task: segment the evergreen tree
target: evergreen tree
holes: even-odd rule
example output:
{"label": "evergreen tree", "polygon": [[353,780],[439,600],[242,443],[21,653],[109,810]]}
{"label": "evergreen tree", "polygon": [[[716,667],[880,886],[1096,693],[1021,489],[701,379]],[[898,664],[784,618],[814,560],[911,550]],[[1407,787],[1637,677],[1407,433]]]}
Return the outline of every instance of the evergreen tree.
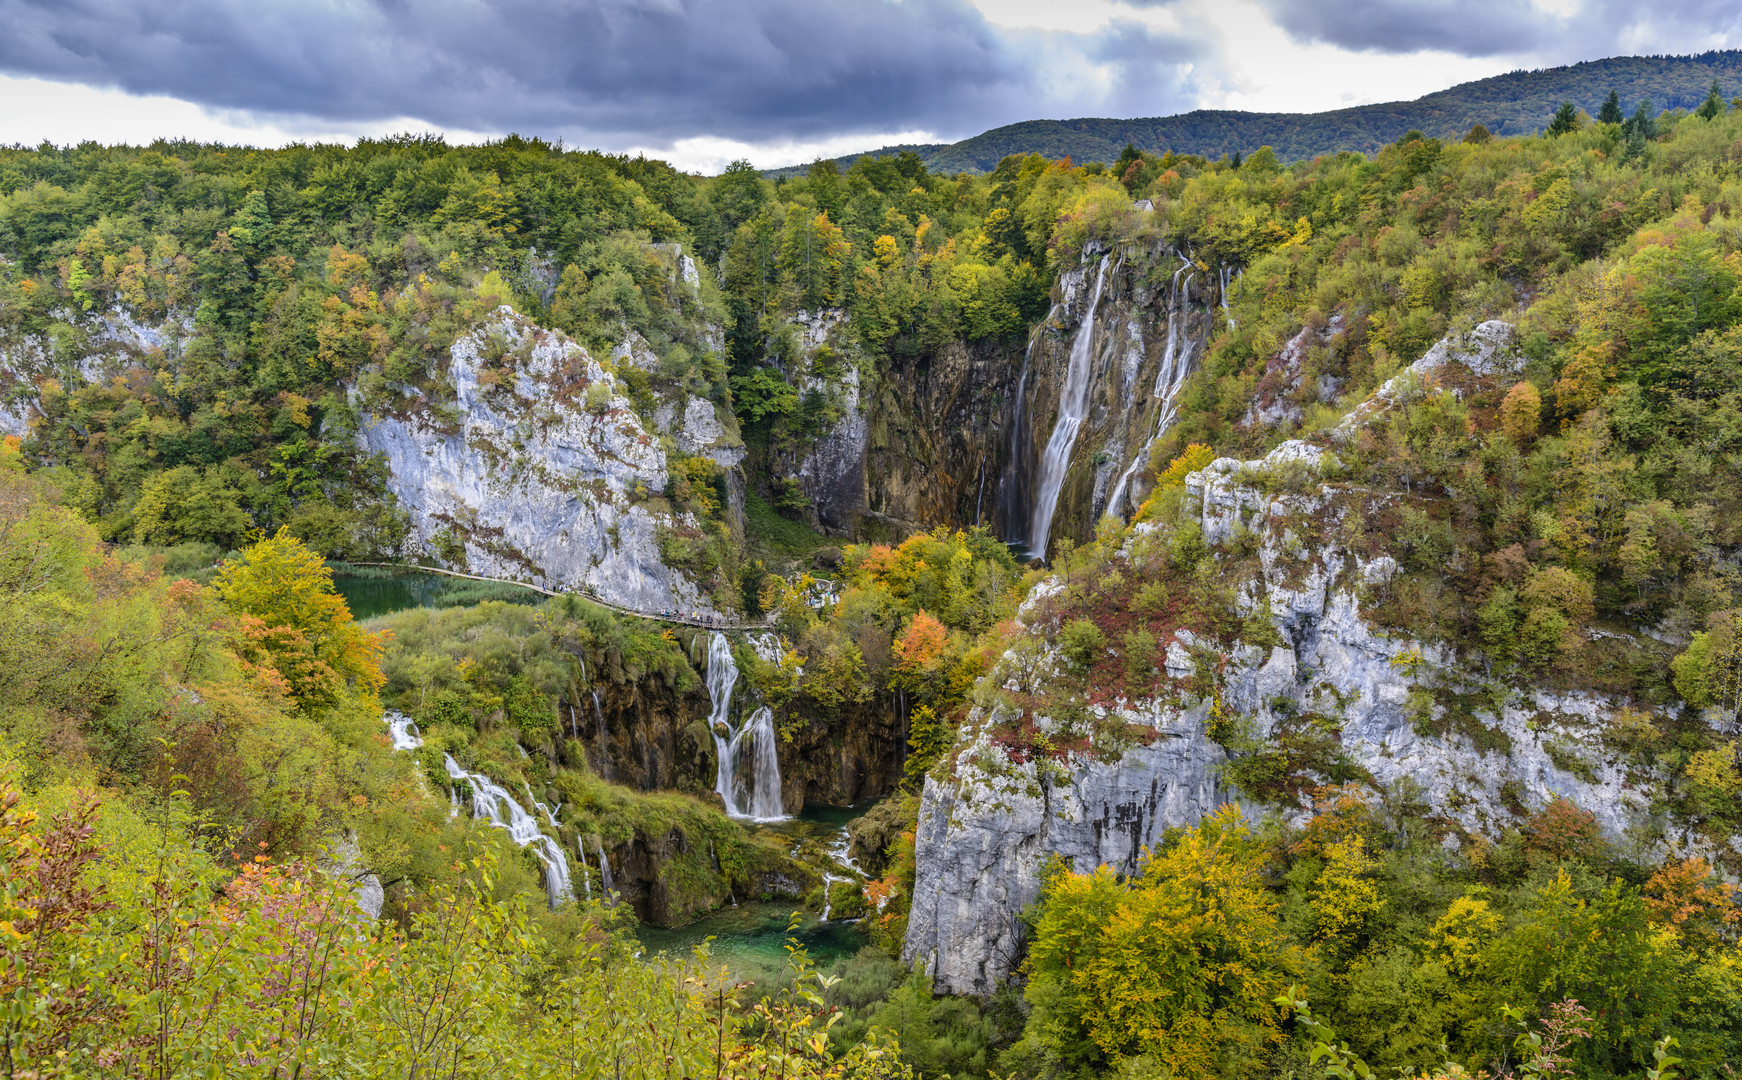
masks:
{"label": "evergreen tree", "polygon": [[1718,81],[1714,79],[1709,89],[1708,95],[1697,111],[1697,115],[1706,120],[1713,120],[1723,113],[1724,106]]}
{"label": "evergreen tree", "polygon": [[1620,124],[1624,122],[1625,117],[1620,104],[1618,92],[1611,89],[1597,117],[1599,122],[1605,124]]}
{"label": "evergreen tree", "polygon": [[1547,136],[1558,137],[1575,131],[1578,125],[1577,110],[1571,101],[1564,101],[1559,107],[1546,131]]}
{"label": "evergreen tree", "polygon": [[1655,114],[1651,100],[1647,98],[1641,101],[1630,118],[1623,124],[1623,132],[1626,137],[1626,156],[1634,157],[1643,151],[1645,143],[1656,136]]}

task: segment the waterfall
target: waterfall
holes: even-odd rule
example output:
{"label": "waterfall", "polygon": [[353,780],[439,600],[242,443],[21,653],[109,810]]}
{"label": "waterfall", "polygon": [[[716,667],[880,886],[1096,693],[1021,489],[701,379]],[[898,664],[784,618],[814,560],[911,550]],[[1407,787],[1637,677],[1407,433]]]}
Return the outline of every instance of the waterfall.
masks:
{"label": "waterfall", "polygon": [[980,528],[987,463],[983,455],[976,505],[976,510],[974,520],[974,528]]}
{"label": "waterfall", "polygon": [[1094,333],[1094,316],[1103,288],[1109,255],[1101,259],[1091,300],[1072,343],[1066,377],[1060,397],[1055,426],[1041,460],[1037,495],[1028,539],[1030,552],[1036,557],[1045,558],[1052,520],[1077,436],[1087,405],[1090,376],[1090,357]]}
{"label": "waterfall", "polygon": [[[775,728],[770,708],[760,706],[741,727],[734,729],[729,721],[731,698],[739,673],[725,635],[716,631],[711,636],[706,680],[712,706],[708,724],[715,743],[718,763],[715,788],[729,816],[760,821],[772,821],[784,818]],[[748,741],[750,752],[750,786],[747,792],[739,776],[740,755]]]}
{"label": "waterfall", "polygon": [[591,693],[597,719],[600,772],[602,777],[609,780],[610,776],[610,766],[605,721],[598,691],[594,689]]}
{"label": "waterfall", "polygon": [[[545,882],[551,908],[573,898],[569,867],[565,854],[555,840],[543,832],[536,818],[520,805],[506,790],[483,774],[466,772],[450,755],[444,755],[444,765],[451,779],[466,782],[472,789],[473,817],[504,829],[519,847],[535,845],[535,853],[545,867]],[[457,786],[453,796],[457,810]],[[554,823],[554,815],[547,814]]]}
{"label": "waterfall", "polygon": [[768,663],[778,665],[784,657],[785,652],[777,635],[771,632],[747,634],[747,638],[760,659]]}
{"label": "waterfall", "polygon": [[1026,417],[1026,381],[1035,347],[1058,310],[1056,303],[1030,336],[1012,405],[1010,435],[1010,449],[1000,490],[1001,509],[1007,540],[1013,542],[1020,540],[1018,532],[1026,515],[1023,497],[1028,471],[1029,443],[1030,435]]}
{"label": "waterfall", "polygon": [[593,898],[590,883],[590,870],[587,860],[584,839],[577,838],[577,848],[581,864],[580,868],[586,899],[590,902]]}
{"label": "waterfall", "polygon": [[1153,430],[1121,477],[1106,505],[1105,512],[1124,516],[1122,505],[1129,482],[1143,462],[1147,460],[1152,446],[1177,420],[1176,397],[1191,371],[1195,343],[1188,331],[1181,342],[1180,328],[1190,314],[1183,310],[1188,304],[1192,275],[1187,273],[1182,289],[1179,276],[1191,265],[1175,252],[1183,263],[1174,273],[1170,293],[1167,338],[1162,360],[1151,395],[1160,402]]}
{"label": "waterfall", "polygon": [[395,751],[419,749],[424,743],[415,723],[410,717],[395,711],[390,711],[384,714],[384,719],[388,725],[392,747]]}
{"label": "waterfall", "polygon": [[597,839],[596,841],[601,870],[602,884],[602,889],[605,899],[610,902],[615,891],[612,872],[602,844],[602,839]]}

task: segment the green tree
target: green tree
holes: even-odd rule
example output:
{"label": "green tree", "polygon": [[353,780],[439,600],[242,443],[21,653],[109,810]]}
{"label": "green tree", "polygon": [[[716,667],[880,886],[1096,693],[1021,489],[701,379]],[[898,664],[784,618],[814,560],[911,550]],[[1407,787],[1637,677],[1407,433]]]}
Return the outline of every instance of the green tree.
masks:
{"label": "green tree", "polygon": [[1578,126],[1578,111],[1572,102],[1566,100],[1557,109],[1545,133],[1550,137],[1558,137],[1576,131]]}
{"label": "green tree", "polygon": [[1614,124],[1618,125],[1624,122],[1625,116],[1621,107],[1618,92],[1611,88],[1597,117],[1598,122],[1605,124]]}
{"label": "green tree", "polygon": [[1707,97],[1696,111],[1696,115],[1705,120],[1713,120],[1724,113],[1724,104],[1719,83],[1715,78],[1711,84]]}

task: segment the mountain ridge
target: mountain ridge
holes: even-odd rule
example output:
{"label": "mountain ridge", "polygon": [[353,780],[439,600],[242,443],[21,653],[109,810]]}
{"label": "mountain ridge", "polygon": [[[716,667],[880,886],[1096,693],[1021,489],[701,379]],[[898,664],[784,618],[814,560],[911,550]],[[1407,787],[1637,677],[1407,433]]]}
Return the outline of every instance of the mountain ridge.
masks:
{"label": "mountain ridge", "polygon": [[[1661,109],[1692,109],[1704,99],[1714,78],[1728,98],[1742,92],[1742,50],[1723,50],[1685,56],[1636,56],[1607,58],[1547,69],[1521,70],[1457,85],[1411,100],[1378,103],[1316,113],[1291,113],[1204,109],[1164,117],[1031,120],[1005,125],[954,143],[893,145],[833,159],[843,171],[860,159],[916,153],[932,173],[988,172],[1010,153],[1032,153],[1084,162],[1112,162],[1128,142],[1149,153],[1175,152],[1217,158],[1269,145],[1283,161],[1308,160],[1321,154],[1348,151],[1371,153],[1413,129],[1441,139],[1461,137],[1479,122],[1497,136],[1527,135],[1545,128],[1561,101],[1569,101],[1594,116],[1612,88],[1629,114],[1646,97]],[[764,175],[775,179],[803,174],[809,164],[764,170]]]}

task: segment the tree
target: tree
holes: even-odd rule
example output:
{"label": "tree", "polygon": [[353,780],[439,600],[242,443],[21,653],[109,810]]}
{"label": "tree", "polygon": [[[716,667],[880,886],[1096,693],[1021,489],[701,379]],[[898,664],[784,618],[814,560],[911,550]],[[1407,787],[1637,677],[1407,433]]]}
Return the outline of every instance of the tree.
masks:
{"label": "tree", "polygon": [[1629,153],[1633,152],[1635,144],[1642,146],[1644,142],[1656,138],[1656,114],[1651,98],[1643,98],[1632,115],[1624,124],[1624,131],[1629,141]]}
{"label": "tree", "polygon": [[1548,137],[1559,137],[1577,130],[1578,124],[1578,116],[1577,109],[1571,101],[1564,101],[1557,109],[1546,131]]}
{"label": "tree", "polygon": [[1526,447],[1536,436],[1540,427],[1542,404],[1541,395],[1531,383],[1522,380],[1512,388],[1503,399],[1500,410],[1501,429],[1521,448]]}
{"label": "tree", "polygon": [[348,686],[371,696],[385,682],[380,663],[385,641],[383,634],[363,630],[332,586],[331,573],[317,554],[281,528],[273,537],[260,540],[221,566],[215,588],[231,610],[245,617],[239,650],[252,660],[272,667],[288,682],[293,697],[305,705],[333,705],[340,687]]}
{"label": "tree", "polygon": [[1030,981],[1025,997],[1034,1008],[1029,1037],[1066,1064],[1092,1065],[1099,1058],[1146,1054],[1175,1075],[1204,1076],[1217,1072],[1216,1063],[1274,1034],[1281,1016],[1273,1000],[1302,961],[1297,948],[1288,942],[1262,884],[1265,849],[1243,824],[1238,808],[1230,806],[1207,818],[1145,864],[1140,877],[1122,886],[1109,866],[1086,875],[1056,870],[1047,883],[1027,963]]}
{"label": "tree", "polygon": [[1724,112],[1724,105],[1718,80],[1714,79],[1709,89],[1709,93],[1703,103],[1696,111],[1696,115],[1708,121],[1715,119]]}
{"label": "tree", "polygon": [[1625,118],[1620,103],[1618,92],[1611,89],[1597,117],[1598,122],[1605,124],[1622,124]]}
{"label": "tree", "polygon": [[227,548],[240,541],[251,525],[248,516],[238,504],[242,495],[211,473],[203,475],[191,466],[179,466],[156,475],[146,482],[133,511],[135,541],[142,544],[172,545],[186,541],[205,541]]}

